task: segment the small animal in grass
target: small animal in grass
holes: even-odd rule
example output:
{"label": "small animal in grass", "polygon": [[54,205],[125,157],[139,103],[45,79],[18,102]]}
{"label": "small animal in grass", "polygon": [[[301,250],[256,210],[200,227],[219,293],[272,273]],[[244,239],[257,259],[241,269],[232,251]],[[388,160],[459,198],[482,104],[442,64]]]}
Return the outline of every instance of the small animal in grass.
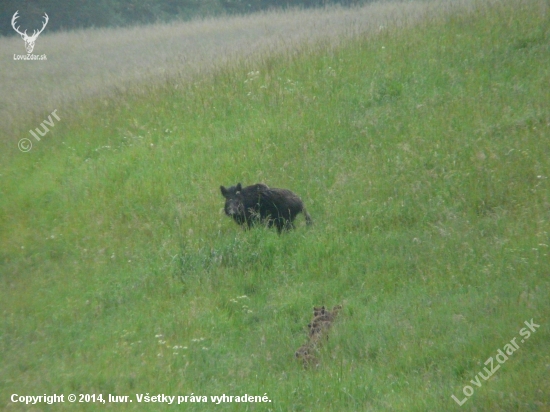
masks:
{"label": "small animal in grass", "polygon": [[314,321],[308,325],[309,333],[309,337],[314,341],[319,341],[322,337],[328,339],[327,333],[331,326],[331,322],[327,321]]}
{"label": "small animal in grass", "polygon": [[221,193],[226,200],[224,210],[226,215],[233,218],[240,225],[245,225],[248,229],[258,222],[265,224],[269,227],[275,226],[279,234],[284,230],[288,230],[294,228],[293,221],[301,211],[304,215],[308,225],[312,224],[312,220],[299,196],[287,189],[271,188],[264,184],[260,183],[245,187],[239,183],[235,186],[228,187],[220,186]]}
{"label": "small animal in grass", "polygon": [[309,342],[297,349],[295,353],[295,357],[302,360],[304,367],[313,366],[318,366],[319,362],[315,354],[317,350],[316,346]]}
{"label": "small animal in grass", "polygon": [[333,321],[337,315],[340,310],[342,309],[342,305],[337,305],[333,307],[332,311],[326,310],[325,306],[319,307],[314,307],[313,312],[314,310],[314,322],[315,320],[326,321]]}
{"label": "small animal in grass", "polygon": [[336,305],[338,306],[334,306],[332,311],[326,310],[324,306],[320,307],[314,307],[314,318],[312,322],[308,325],[310,338],[318,339],[322,336],[326,336],[328,338],[326,335],[332,324],[342,307],[341,305]]}
{"label": "small animal in grass", "polygon": [[313,320],[308,326],[309,330],[308,337],[308,341],[295,352],[295,357],[302,360],[305,368],[313,365],[318,366],[319,364],[317,357],[320,348],[325,340],[328,339],[328,333],[339,312],[342,308],[341,304],[333,307],[332,311],[327,310],[325,306],[313,308]]}

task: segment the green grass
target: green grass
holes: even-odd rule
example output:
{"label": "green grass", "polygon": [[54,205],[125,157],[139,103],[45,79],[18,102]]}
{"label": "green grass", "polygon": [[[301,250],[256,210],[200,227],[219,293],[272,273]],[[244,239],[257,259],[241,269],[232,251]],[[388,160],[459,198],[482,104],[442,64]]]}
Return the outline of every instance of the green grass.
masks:
{"label": "green grass", "polygon": [[134,27],[90,29],[66,32],[42,33],[34,52],[37,56],[45,54],[47,60],[30,64],[15,58],[26,50],[20,36],[0,37],[0,78],[3,82],[0,97],[0,152],[4,152],[13,142],[9,141],[15,129],[27,132],[41,123],[53,110],[58,109],[61,118],[72,117],[87,105],[84,101],[88,99],[99,100],[137,91],[146,93],[168,79],[172,82],[209,77],[215,68],[225,67],[238,56],[255,62],[259,54],[266,53],[272,56],[286,52],[293,53],[299,46],[312,48],[319,43],[325,48],[355,34],[377,33],[381,26],[388,27],[408,25],[424,20],[426,15],[452,13],[454,9],[467,7],[474,0],[451,0],[438,0],[422,1],[379,1],[362,6],[345,8],[334,6],[311,9],[290,8],[285,10],[273,10],[228,18],[207,18],[184,22],[160,23]]}
{"label": "green grass", "polygon": [[[405,28],[384,29],[376,36],[353,39],[326,50],[310,47],[238,64],[195,83],[170,81],[144,95],[127,94],[88,104],[82,114],[64,117],[29,153],[7,152],[1,155],[0,240],[0,407],[18,411],[29,408],[9,402],[12,393],[24,395],[84,393],[130,395],[134,402],[121,405],[123,409],[158,410],[158,404],[138,404],[134,394],[199,395],[264,395],[273,401],[268,404],[186,405],[194,410],[358,411],[363,410],[422,411],[464,410],[541,411],[550,409],[550,391],[548,342],[550,338],[550,202],[548,180],[550,173],[550,15],[546,1],[509,1],[495,2]],[[316,224],[306,228],[301,216],[296,230],[278,237],[275,231],[259,228],[245,232],[223,214],[219,186],[240,183],[286,187],[300,194]],[[345,306],[320,352],[318,368],[304,369],[293,352],[305,342],[313,305]],[[480,388],[470,383],[492,357],[532,319],[541,326]],[[107,405],[67,404],[39,407],[45,410],[97,410]],[[462,398],[465,384],[476,391],[460,409],[450,395]]]}

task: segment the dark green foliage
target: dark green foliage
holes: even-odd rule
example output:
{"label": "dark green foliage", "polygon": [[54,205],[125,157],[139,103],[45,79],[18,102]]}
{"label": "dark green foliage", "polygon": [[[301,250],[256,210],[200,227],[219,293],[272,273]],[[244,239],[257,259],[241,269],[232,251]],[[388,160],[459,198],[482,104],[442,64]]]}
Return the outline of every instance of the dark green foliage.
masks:
{"label": "dark green foliage", "polygon": [[277,8],[298,7],[308,8],[336,4],[347,6],[367,3],[371,0],[299,0],[295,1],[281,0],[134,0],[104,0],[96,2],[90,2],[79,0],[68,2],[57,0],[38,0],[24,4],[14,0],[10,0],[0,3],[0,35],[15,35],[10,23],[12,17],[16,10],[20,11],[20,23],[22,28],[28,28],[31,33],[34,27],[40,27],[42,17],[45,12],[49,15],[48,32],[93,27],[106,27],[153,23],[161,21],[165,22],[176,19],[187,20],[197,17],[227,14],[241,14]]}

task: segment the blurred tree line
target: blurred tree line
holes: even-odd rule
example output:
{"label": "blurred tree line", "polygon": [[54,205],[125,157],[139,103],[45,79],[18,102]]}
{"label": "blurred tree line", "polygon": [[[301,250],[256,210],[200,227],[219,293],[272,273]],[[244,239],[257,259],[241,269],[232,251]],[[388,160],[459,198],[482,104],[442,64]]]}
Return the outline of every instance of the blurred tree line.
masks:
{"label": "blurred tree line", "polygon": [[0,0],[0,35],[16,35],[11,26],[11,20],[15,12],[19,9],[19,17],[16,24],[21,26],[21,31],[27,30],[29,34],[42,26],[44,12],[49,15],[48,32],[93,27],[125,26],[130,25],[170,21],[175,19],[188,20],[196,17],[241,14],[276,8],[301,7],[307,8],[335,4],[346,6],[366,3],[373,0],[218,0],[69,0]]}

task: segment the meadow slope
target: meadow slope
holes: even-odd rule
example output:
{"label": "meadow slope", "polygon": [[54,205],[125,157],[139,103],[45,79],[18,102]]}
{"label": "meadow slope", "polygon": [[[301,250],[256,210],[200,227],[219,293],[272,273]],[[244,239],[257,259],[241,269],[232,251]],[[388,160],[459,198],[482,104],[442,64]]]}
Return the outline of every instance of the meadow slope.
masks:
{"label": "meadow slope", "polygon": [[179,23],[147,25],[121,29],[101,29],[49,34],[47,30],[39,36],[33,53],[39,55],[46,54],[47,60],[34,62],[15,60],[14,55],[24,54],[24,44],[20,37],[0,37],[0,74],[2,89],[0,96],[0,145],[12,144],[18,132],[27,133],[30,128],[35,127],[54,110],[58,109],[62,118],[81,111],[82,99],[108,97],[129,91],[136,93],[169,79],[174,82],[186,82],[207,77],[220,67],[226,67],[237,59],[257,60],[259,55],[266,54],[273,56],[279,53],[292,53],[297,49],[306,45],[311,48],[320,43],[325,48],[353,35],[379,32],[381,28],[413,24],[430,16],[451,13],[457,8],[467,8],[470,1],[384,2],[356,8],[328,7],[324,9],[275,11],[230,18],[211,18]]}
{"label": "meadow slope", "polygon": [[[550,160],[550,9],[547,1],[506,0],[476,3],[450,13],[432,14],[410,25],[396,25],[332,42],[306,43],[274,53],[240,56],[191,82],[177,73],[153,84],[81,101],[79,113],[64,116],[27,154],[10,147],[1,155],[0,211],[0,409],[29,410],[25,405],[10,402],[11,395],[71,394],[129,395],[132,403],[102,405],[95,403],[39,405],[39,410],[158,410],[178,407],[139,402],[135,394],[208,395],[208,404],[185,404],[191,410],[376,411],[546,411],[550,409],[550,258],[550,198],[549,194]],[[300,215],[296,230],[282,235],[262,227],[245,232],[223,214],[219,186],[239,183],[286,187],[300,194],[316,224],[308,228]],[[319,366],[306,368],[293,355],[305,343],[313,305],[344,306],[317,355]],[[261,404],[210,403],[210,396],[219,395],[266,395],[272,402]],[[500,350],[510,353],[488,381],[485,361]]]}

